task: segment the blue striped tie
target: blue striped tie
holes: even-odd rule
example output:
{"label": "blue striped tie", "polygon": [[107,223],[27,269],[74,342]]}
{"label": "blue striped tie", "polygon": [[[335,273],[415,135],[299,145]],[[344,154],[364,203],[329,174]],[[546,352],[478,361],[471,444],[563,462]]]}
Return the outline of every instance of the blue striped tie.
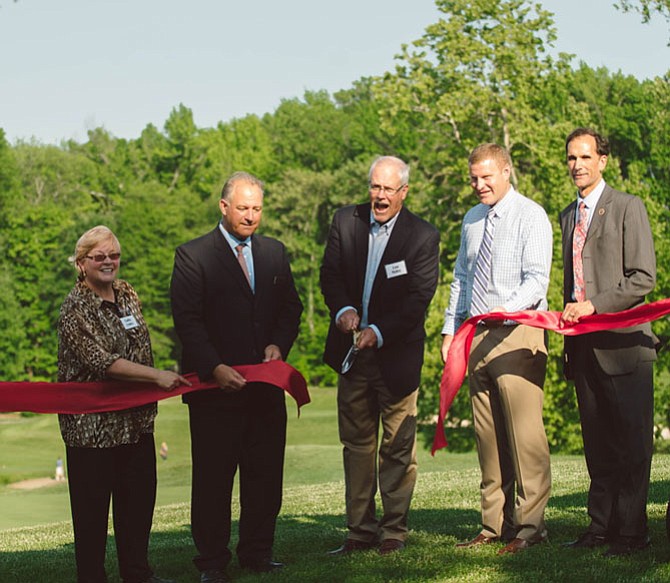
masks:
{"label": "blue striped tie", "polygon": [[489,309],[488,302],[488,289],[491,273],[492,245],[494,226],[493,218],[495,214],[495,210],[491,206],[486,218],[483,237],[478,253],[475,269],[470,310],[470,316],[488,313]]}

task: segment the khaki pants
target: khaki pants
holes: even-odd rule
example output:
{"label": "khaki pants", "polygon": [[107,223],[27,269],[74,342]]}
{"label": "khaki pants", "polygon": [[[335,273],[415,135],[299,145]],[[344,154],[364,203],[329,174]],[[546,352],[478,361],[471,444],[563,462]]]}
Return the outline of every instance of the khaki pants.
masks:
{"label": "khaki pants", "polygon": [[543,389],[547,359],[545,331],[527,326],[478,327],[472,343],[469,364],[469,383],[481,474],[482,533],[487,537],[519,538],[534,542],[546,537],[544,511],[550,495],[551,482],[549,450],[542,417]]}
{"label": "khaki pants", "polygon": [[[346,490],[345,494],[347,521],[350,539],[370,543],[387,539],[405,540],[407,536],[407,517],[416,479],[416,408],[418,389],[406,397],[396,398],[388,392],[372,350],[364,350],[358,356],[351,370],[338,378],[338,419],[340,439],[342,443]],[[384,511],[380,520],[376,518],[375,498],[378,482]],[[379,441],[380,419],[382,428],[381,445]]]}

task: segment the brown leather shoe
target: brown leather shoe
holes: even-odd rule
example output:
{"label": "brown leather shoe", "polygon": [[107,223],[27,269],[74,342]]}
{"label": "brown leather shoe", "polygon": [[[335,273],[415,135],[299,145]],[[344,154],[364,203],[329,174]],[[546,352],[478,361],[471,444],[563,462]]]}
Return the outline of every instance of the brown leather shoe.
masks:
{"label": "brown leather shoe", "polygon": [[381,555],[387,555],[401,550],[405,547],[405,543],[403,541],[396,539],[384,539],[381,543],[377,552]]}
{"label": "brown leather shoe", "polygon": [[545,537],[537,541],[530,541],[518,538],[513,539],[513,540],[499,551],[498,555],[510,554],[514,554],[518,552],[522,551],[542,542],[546,542],[548,539],[545,535]]}
{"label": "brown leather shoe", "polygon": [[348,554],[352,552],[368,550],[374,547],[374,543],[365,542],[347,538],[342,546],[327,553],[330,556],[339,556]]}
{"label": "brown leather shoe", "polygon": [[473,539],[469,541],[459,543],[455,544],[456,548],[467,548],[482,545],[493,543],[498,541],[498,538],[494,537],[487,537],[482,532]]}

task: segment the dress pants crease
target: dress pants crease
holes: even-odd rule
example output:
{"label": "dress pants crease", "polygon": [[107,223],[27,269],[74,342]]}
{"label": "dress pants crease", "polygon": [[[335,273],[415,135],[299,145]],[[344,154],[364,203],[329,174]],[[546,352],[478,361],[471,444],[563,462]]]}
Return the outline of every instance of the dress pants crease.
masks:
{"label": "dress pants crease", "polygon": [[68,477],[75,538],[75,555],[79,583],[100,583],[106,581],[104,568],[110,501],[112,506],[115,539],[121,578],[128,583],[144,581],[152,575],[148,562],[148,549],[156,492],[156,470],[153,434],[143,434],[138,443],[106,448],[67,447]]}
{"label": "dress pants crease", "polygon": [[231,533],[231,507],[234,478],[239,468],[240,498],[239,539],[236,551],[240,562],[253,562],[271,558],[276,520],[281,507],[284,454],[286,435],[286,410],[284,392],[279,388],[262,383],[250,383],[238,393],[224,392],[216,401],[203,403],[189,403],[189,411],[193,467],[191,525],[193,537],[198,553],[193,562],[199,570],[225,569],[233,556],[229,548]]}
{"label": "dress pants crease", "polygon": [[488,537],[515,537],[534,542],[544,539],[546,535],[544,511],[550,495],[551,479],[549,449],[542,417],[544,380],[547,360],[545,335],[544,331],[526,326],[500,326],[478,329],[472,344],[469,369],[469,379],[475,431],[482,477],[481,491],[482,505],[482,533]]}
{"label": "dress pants crease", "polygon": [[588,497],[588,512],[591,519],[589,530],[597,535],[642,538],[647,536],[647,517],[646,513],[653,445],[653,362],[642,361],[629,375],[607,375],[600,366],[592,351],[585,345],[575,350],[575,384],[580,414],[586,462],[591,481]]}
{"label": "dress pants crease", "polygon": [[[345,475],[345,493],[348,534],[349,539],[370,543],[387,539],[405,540],[408,532],[407,519],[416,479],[416,412],[417,390],[404,397],[391,395],[385,385],[373,350],[361,351],[349,373],[340,376],[338,387],[338,426],[342,444]],[[375,499],[378,487],[381,495],[382,516],[377,520]]]}

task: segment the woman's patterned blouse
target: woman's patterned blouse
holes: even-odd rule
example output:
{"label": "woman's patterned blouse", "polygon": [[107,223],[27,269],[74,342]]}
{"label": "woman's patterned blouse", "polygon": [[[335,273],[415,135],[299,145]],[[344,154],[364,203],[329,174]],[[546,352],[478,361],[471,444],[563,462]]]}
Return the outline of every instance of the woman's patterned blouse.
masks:
{"label": "woman's patterned blouse", "polygon": [[[59,350],[58,357],[58,381],[63,382],[89,382],[105,380],[107,367],[120,358],[153,367],[153,358],[148,328],[143,318],[139,298],[129,283],[117,279],[113,284],[116,303],[105,301],[80,280],[62,303],[58,325]],[[68,446],[103,448],[138,442],[143,433],[152,433],[157,409],[155,402],[143,406],[119,411],[83,414],[59,414],[59,421],[63,439]],[[120,317],[133,315],[138,325],[131,329],[125,329]]]}

